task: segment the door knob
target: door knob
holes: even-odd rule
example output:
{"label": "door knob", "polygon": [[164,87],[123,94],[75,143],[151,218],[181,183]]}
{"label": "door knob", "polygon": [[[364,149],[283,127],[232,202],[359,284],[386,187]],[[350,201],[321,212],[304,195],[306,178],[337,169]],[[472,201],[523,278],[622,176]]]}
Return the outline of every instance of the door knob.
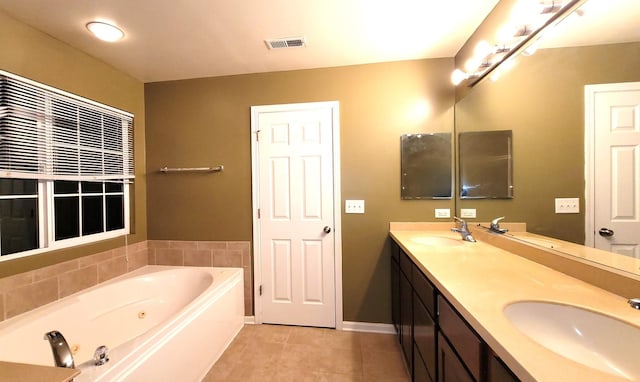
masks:
{"label": "door knob", "polygon": [[331,228],[329,226],[325,226],[323,230],[324,232],[328,234],[329,233],[331,232]]}
{"label": "door knob", "polygon": [[606,228],[601,228],[598,233],[599,233],[600,236],[605,237],[611,237],[614,235],[614,231],[610,229]]}

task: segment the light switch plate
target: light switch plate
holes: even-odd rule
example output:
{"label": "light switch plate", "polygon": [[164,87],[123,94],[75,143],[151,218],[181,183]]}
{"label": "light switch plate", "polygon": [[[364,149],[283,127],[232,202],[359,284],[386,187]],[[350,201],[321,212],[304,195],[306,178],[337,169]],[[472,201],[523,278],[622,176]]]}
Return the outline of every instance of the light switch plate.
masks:
{"label": "light switch plate", "polygon": [[345,200],[345,213],[352,214],[364,214],[364,200]]}
{"label": "light switch plate", "polygon": [[476,209],[474,208],[468,208],[466,209],[461,209],[460,212],[461,218],[476,218]]}
{"label": "light switch plate", "polygon": [[561,214],[580,213],[580,205],[579,198],[555,198],[555,214]]}
{"label": "light switch plate", "polygon": [[446,208],[436,208],[435,211],[435,218],[450,218],[450,209]]}

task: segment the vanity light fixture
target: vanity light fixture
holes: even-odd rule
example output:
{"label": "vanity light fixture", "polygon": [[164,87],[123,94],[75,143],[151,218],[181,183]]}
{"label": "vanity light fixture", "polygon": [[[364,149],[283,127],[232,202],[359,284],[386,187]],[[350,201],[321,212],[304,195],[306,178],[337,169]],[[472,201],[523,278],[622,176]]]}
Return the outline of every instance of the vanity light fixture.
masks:
{"label": "vanity light fixture", "polygon": [[124,32],[117,27],[109,23],[101,21],[92,21],[86,24],[86,28],[96,37],[101,40],[108,42],[115,42],[121,40],[124,36]]}
{"label": "vanity light fixture", "polygon": [[500,76],[499,66],[508,64],[515,65],[515,59],[519,54],[530,55],[534,53],[537,46],[545,31],[551,29],[570,14],[584,4],[588,0],[519,0],[511,13],[510,19],[498,31],[495,43],[491,44],[484,40],[480,41],[475,48],[473,56],[464,63],[464,70],[456,67],[451,76],[451,81],[456,86],[464,82],[469,82],[470,87],[491,73],[496,72],[492,77],[496,78]]}

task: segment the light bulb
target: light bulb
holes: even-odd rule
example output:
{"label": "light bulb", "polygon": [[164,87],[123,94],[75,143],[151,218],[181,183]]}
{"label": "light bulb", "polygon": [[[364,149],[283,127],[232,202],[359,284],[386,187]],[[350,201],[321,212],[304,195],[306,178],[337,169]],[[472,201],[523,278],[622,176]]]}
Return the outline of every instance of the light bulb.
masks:
{"label": "light bulb", "polygon": [[453,84],[453,85],[457,86],[458,85],[468,78],[468,76],[466,73],[459,69],[455,69],[452,74],[451,76],[451,80]]}
{"label": "light bulb", "polygon": [[86,28],[99,39],[105,41],[110,42],[114,42],[119,40],[124,37],[124,32],[115,26],[111,24],[105,22],[97,21],[93,21],[86,24]]}
{"label": "light bulb", "polygon": [[464,66],[466,71],[471,73],[476,72],[482,63],[482,62],[483,61],[475,56],[470,58],[466,61]]}
{"label": "light bulb", "polygon": [[490,54],[494,52],[494,48],[485,40],[482,40],[477,43],[475,48],[474,51],[474,57],[484,58],[488,56]]}

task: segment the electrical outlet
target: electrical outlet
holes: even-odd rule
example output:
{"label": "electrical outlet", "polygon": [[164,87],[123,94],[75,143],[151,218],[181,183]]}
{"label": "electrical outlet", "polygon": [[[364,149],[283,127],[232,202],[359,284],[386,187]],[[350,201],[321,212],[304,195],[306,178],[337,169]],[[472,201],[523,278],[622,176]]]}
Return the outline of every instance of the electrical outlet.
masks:
{"label": "electrical outlet", "polygon": [[365,209],[364,208],[364,200],[345,200],[345,213],[352,214],[364,214]]}
{"label": "electrical outlet", "polygon": [[476,210],[475,208],[471,209],[472,208],[469,208],[465,209],[461,209],[460,212],[460,217],[463,218],[476,218]]}
{"label": "electrical outlet", "polygon": [[562,214],[579,213],[580,211],[579,204],[580,206],[579,198],[555,198],[555,214]]}
{"label": "electrical outlet", "polygon": [[450,218],[450,209],[446,208],[436,208],[435,211],[435,218]]}

